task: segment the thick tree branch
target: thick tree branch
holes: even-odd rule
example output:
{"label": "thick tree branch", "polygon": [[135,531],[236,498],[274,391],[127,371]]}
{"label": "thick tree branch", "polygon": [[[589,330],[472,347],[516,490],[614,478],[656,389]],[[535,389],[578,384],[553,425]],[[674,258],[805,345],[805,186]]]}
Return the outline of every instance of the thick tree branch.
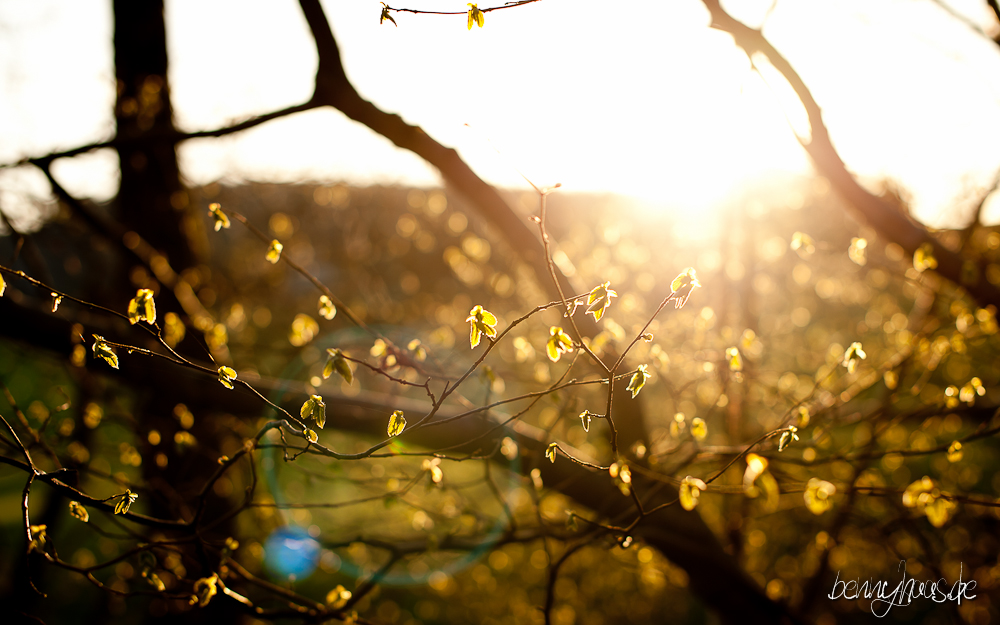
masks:
{"label": "thick tree branch", "polygon": [[[554,299],[559,298],[559,290],[549,277],[546,255],[542,243],[528,223],[507,204],[494,187],[481,179],[462,159],[454,149],[443,146],[418,127],[409,125],[398,115],[387,113],[362,98],[347,78],[336,41],[319,0],[300,0],[300,4],[316,42],[319,59],[313,103],[331,105],[349,117],[392,141],[395,145],[413,152],[438,169],[447,183],[464,196],[481,216],[498,229],[501,235],[533,271],[538,284]],[[648,440],[639,402],[620,403],[618,413],[621,417],[619,431],[620,442],[624,448],[639,440]],[[599,332],[598,324],[585,317],[577,322],[583,335],[593,337]],[[585,290],[581,285],[575,285],[560,271],[556,277],[565,293],[576,293]],[[624,394],[626,383],[622,382],[616,392]],[[617,354],[610,354],[609,360],[617,360]]]}
{"label": "thick tree branch", "polygon": [[721,6],[719,0],[702,0],[711,15],[712,27],[731,34],[735,42],[750,56],[760,52],[777,69],[794,90],[807,114],[811,129],[811,138],[807,140],[799,137],[800,142],[812,160],[818,172],[829,180],[832,186],[845,201],[847,208],[856,219],[870,226],[886,239],[900,245],[910,256],[923,245],[929,244],[938,263],[937,273],[963,288],[982,306],[992,305],[1000,307],[1000,289],[983,278],[982,268],[973,261],[945,247],[929,233],[927,229],[909,218],[902,208],[874,195],[862,187],[849,171],[833,145],[822,117],[822,112],[807,86],[788,60],[765,38],[761,31],[747,26],[729,15]]}

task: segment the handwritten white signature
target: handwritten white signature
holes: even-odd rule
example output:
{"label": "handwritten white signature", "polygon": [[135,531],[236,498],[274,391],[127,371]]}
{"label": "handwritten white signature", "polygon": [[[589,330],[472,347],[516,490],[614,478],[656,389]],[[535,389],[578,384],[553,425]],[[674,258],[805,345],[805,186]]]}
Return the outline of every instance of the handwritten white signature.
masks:
{"label": "handwritten white signature", "polygon": [[926,598],[938,603],[956,600],[960,606],[963,599],[970,600],[975,599],[977,595],[968,595],[976,588],[976,580],[962,581],[964,565],[960,565],[960,574],[958,580],[949,588],[945,579],[920,581],[914,578],[907,578],[905,561],[900,561],[899,569],[902,569],[902,580],[890,591],[890,582],[883,580],[866,580],[862,582],[859,578],[851,580],[840,580],[838,571],[833,587],[828,596],[829,600],[842,598],[850,600],[862,599],[871,600],[871,610],[874,616],[881,618],[885,617],[893,607],[908,607],[915,599]]}

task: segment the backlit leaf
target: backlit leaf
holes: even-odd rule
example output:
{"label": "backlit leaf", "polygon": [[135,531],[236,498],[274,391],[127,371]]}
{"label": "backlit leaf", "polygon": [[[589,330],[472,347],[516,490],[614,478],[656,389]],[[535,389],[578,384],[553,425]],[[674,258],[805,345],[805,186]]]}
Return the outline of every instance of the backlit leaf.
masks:
{"label": "backlit leaf", "polygon": [[326,407],[322,397],[318,395],[311,395],[302,405],[300,411],[300,415],[303,420],[313,418],[320,429],[324,428],[326,417]]}
{"label": "backlit leaf", "polygon": [[928,242],[920,245],[914,253],[913,260],[913,267],[919,272],[923,272],[930,269],[937,269],[938,263],[934,255],[934,249],[932,244]]}
{"label": "backlit leaf", "polygon": [[470,7],[468,12],[467,29],[471,30],[473,24],[477,24],[481,28],[483,27],[485,18],[483,12],[478,8],[476,4],[469,3],[466,5]]}
{"label": "backlit leaf", "polygon": [[83,505],[76,501],[69,501],[69,511],[72,516],[83,522],[89,522],[89,513]]}
{"label": "backlit leaf", "polygon": [[809,511],[816,515],[820,515],[829,510],[833,503],[832,498],[836,491],[836,487],[831,483],[814,477],[809,480],[803,495],[806,506]]}
{"label": "backlit leaf", "polygon": [[128,309],[128,317],[131,324],[135,324],[139,321],[145,321],[151,325],[155,324],[156,318],[156,314],[153,291],[149,289],[139,289],[135,297],[129,302]]}
{"label": "backlit leaf", "polygon": [[229,219],[221,209],[221,205],[218,203],[211,203],[209,206],[209,214],[214,218],[214,230],[217,232],[224,228],[229,228],[231,224]]}
{"label": "backlit leaf", "polygon": [[695,268],[688,267],[675,277],[671,284],[672,293],[667,299],[667,301],[673,300],[677,309],[682,308],[686,303],[694,289],[701,286],[697,278]]}
{"label": "backlit leaf", "polygon": [[553,442],[548,445],[544,453],[545,457],[552,463],[554,463],[556,458],[558,447],[557,443]]}
{"label": "backlit leaf", "polygon": [[703,419],[697,417],[691,420],[691,433],[694,438],[699,441],[704,440],[707,436],[707,426]]}
{"label": "backlit leaf", "polygon": [[480,305],[476,305],[470,312],[469,317],[465,320],[470,323],[470,347],[474,348],[479,345],[483,334],[492,339],[497,336],[497,331],[495,327],[498,322],[496,316],[486,310]]}
{"label": "backlit leaf", "polygon": [[642,389],[651,375],[648,370],[648,366],[644,364],[638,366],[636,371],[631,378],[626,390],[631,391],[631,396],[634,399]]}
{"label": "backlit leaf", "polygon": [[104,338],[95,334],[93,336],[95,340],[92,349],[95,356],[103,359],[111,366],[117,370],[119,367],[117,355],[112,347],[108,344]]}
{"label": "backlit leaf", "polygon": [[557,362],[563,353],[573,352],[574,348],[572,339],[565,333],[561,327],[553,326],[550,329],[550,337],[547,342],[546,347],[546,352],[550,360]]}
{"label": "backlit leaf", "polygon": [[392,413],[387,428],[387,433],[389,437],[394,437],[400,435],[403,431],[406,425],[406,422],[403,411],[397,410]]}
{"label": "backlit leaf", "polygon": [[679,489],[679,500],[682,507],[686,510],[690,511],[695,509],[698,505],[701,492],[706,490],[707,486],[703,480],[689,476],[683,479]]}
{"label": "backlit leaf", "polygon": [[222,385],[231,390],[234,388],[233,380],[237,377],[237,372],[233,369],[227,366],[223,366],[218,368],[219,381]]}
{"label": "backlit leaf", "polygon": [[342,353],[340,349],[327,348],[328,359],[323,369],[323,378],[327,380],[334,372],[338,373],[348,384],[353,384],[353,371],[349,363]]}
{"label": "backlit leaf", "polygon": [[138,495],[132,492],[128,489],[123,493],[112,497],[109,501],[115,502],[114,514],[126,514],[133,503],[137,499]]}
{"label": "backlit leaf", "polygon": [[266,260],[272,264],[276,264],[279,260],[284,246],[278,240],[272,240],[272,241],[266,254]]}
{"label": "backlit leaf", "polygon": [[332,302],[329,297],[325,295],[321,295],[318,304],[318,309],[320,316],[321,316],[328,320],[332,320],[336,316],[337,312],[336,306]]}
{"label": "backlit leaf", "polygon": [[617,297],[617,293],[610,289],[610,280],[594,288],[590,293],[588,299],[588,306],[587,313],[594,315],[595,321],[599,321],[603,316],[607,308],[610,304],[612,298]]}

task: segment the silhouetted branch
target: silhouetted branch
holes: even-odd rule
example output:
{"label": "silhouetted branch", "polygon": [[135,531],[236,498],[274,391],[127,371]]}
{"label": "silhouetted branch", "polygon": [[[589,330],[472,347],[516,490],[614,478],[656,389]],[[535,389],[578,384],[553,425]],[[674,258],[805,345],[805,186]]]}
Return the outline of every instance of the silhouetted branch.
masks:
{"label": "silhouetted branch", "polygon": [[910,255],[923,245],[930,245],[938,264],[937,273],[965,289],[983,307],[989,305],[1000,306],[1000,288],[984,279],[976,263],[945,247],[922,226],[909,218],[903,209],[867,191],[848,170],[832,143],[819,106],[808,87],[787,59],[765,38],[760,30],[749,27],[735,19],[722,8],[719,0],[702,0],[712,16],[712,27],[729,33],[751,59],[755,53],[762,53],[774,68],[778,70],[795,92],[807,114],[811,130],[811,139],[798,139],[812,160],[818,172],[827,178],[833,187],[845,201],[847,207],[854,217],[875,229],[881,236],[899,245]]}

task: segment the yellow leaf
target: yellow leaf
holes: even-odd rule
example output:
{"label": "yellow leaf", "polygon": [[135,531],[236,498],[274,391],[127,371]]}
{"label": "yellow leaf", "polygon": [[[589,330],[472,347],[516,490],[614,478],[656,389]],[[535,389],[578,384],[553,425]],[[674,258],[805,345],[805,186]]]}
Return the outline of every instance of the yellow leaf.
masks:
{"label": "yellow leaf", "polygon": [[327,348],[328,360],[323,371],[323,378],[326,379],[335,371],[349,384],[353,384],[353,372],[349,363],[342,353],[340,349]]}
{"label": "yellow leaf", "polygon": [[318,437],[317,433],[313,430],[307,428],[303,431],[305,436],[310,443],[318,443]]}
{"label": "yellow leaf", "polygon": [[726,351],[726,355],[729,362],[729,367],[731,371],[742,371],[743,365],[741,355],[738,348],[734,346],[727,349]]}
{"label": "yellow leaf", "polygon": [[129,302],[128,309],[128,315],[130,323],[134,324],[140,321],[145,321],[151,325],[155,324],[156,318],[155,304],[153,297],[154,295],[151,289],[139,289],[135,297]]}
{"label": "yellow leaf", "polygon": [[219,380],[222,385],[231,390],[234,388],[233,381],[237,376],[237,372],[233,369],[227,366],[223,366],[218,369]]}
{"label": "yellow leaf", "polygon": [[684,509],[690,511],[695,509],[698,505],[701,492],[706,490],[707,486],[704,481],[687,475],[683,480],[679,488],[679,501]]}
{"label": "yellow leaf", "polygon": [[832,483],[815,478],[810,478],[804,493],[804,500],[807,508],[815,515],[821,515],[832,507],[832,497],[836,492],[836,488]]}
{"label": "yellow leaf", "polygon": [[337,310],[335,306],[328,296],[324,295],[321,295],[318,305],[319,314],[327,320],[331,320],[337,315]]}
{"label": "yellow leaf", "polygon": [[864,266],[867,262],[866,252],[868,243],[865,238],[853,237],[848,252],[850,260],[860,266]]}
{"label": "yellow leaf", "polygon": [[324,428],[326,417],[326,407],[321,396],[315,395],[311,395],[302,405],[300,411],[300,415],[302,419],[313,418],[320,429]]}
{"label": "yellow leaf", "polygon": [[0,297],[2,297],[6,289],[6,283],[1,273],[0,276]]}
{"label": "yellow leaf", "polygon": [[648,370],[648,365],[644,364],[638,366],[636,371],[631,378],[626,390],[631,391],[631,396],[634,399],[642,389],[651,375]]}
{"label": "yellow leaf", "polygon": [[266,260],[272,264],[276,264],[279,260],[284,246],[278,240],[272,240],[272,241],[266,254]]}
{"label": "yellow leaf", "polygon": [[929,269],[936,269],[938,265],[937,261],[934,255],[934,249],[932,244],[928,242],[920,245],[914,253],[913,260],[913,267],[919,272],[923,272]]}
{"label": "yellow leaf", "polygon": [[85,507],[78,502],[72,500],[69,504],[69,511],[72,516],[83,522],[89,522],[89,514]]}
{"label": "yellow leaf", "polygon": [[480,305],[476,305],[470,312],[469,317],[465,320],[471,324],[470,335],[470,344],[471,348],[475,348],[480,343],[481,337],[484,334],[491,339],[497,336],[496,326],[498,322],[496,316],[486,310]]}
{"label": "yellow leaf", "polygon": [[327,594],[326,601],[328,607],[333,610],[338,610],[344,607],[353,594],[347,590],[342,585],[338,585]]}
{"label": "yellow leaf", "polygon": [[947,451],[947,458],[949,462],[954,463],[961,461],[964,454],[961,442],[956,440],[952,442]]}
{"label": "yellow leaf", "polygon": [[548,445],[544,453],[546,458],[552,463],[554,463],[556,458],[558,447],[557,443],[553,442]]}
{"label": "yellow leaf", "polygon": [[743,486],[744,492],[747,496],[754,497],[757,495],[757,490],[754,486],[754,483],[761,474],[767,469],[768,463],[767,459],[755,454],[751,453],[746,456],[747,467],[744,474],[743,481]]}
{"label": "yellow leaf", "polygon": [[695,268],[688,267],[675,277],[671,284],[672,293],[667,299],[667,301],[673,300],[677,309],[683,307],[686,303],[694,289],[701,286],[697,278]]}
{"label": "yellow leaf", "polygon": [[221,205],[218,203],[211,203],[209,206],[209,214],[214,218],[214,228],[216,232],[220,231],[223,228],[230,228],[230,221],[223,211],[221,209]]}
{"label": "yellow leaf", "polygon": [[691,431],[692,435],[696,440],[701,441],[707,437],[707,426],[703,419],[697,417],[691,420]]}
{"label": "yellow leaf", "polygon": [[440,468],[441,458],[432,458],[430,459],[425,459],[422,464],[423,471],[429,471],[431,475],[431,479],[434,484],[439,484],[443,479],[443,470]]}
{"label": "yellow leaf", "polygon": [[553,326],[550,329],[550,337],[547,342],[546,347],[547,354],[550,360],[557,362],[563,353],[573,352],[574,348],[572,339],[565,333],[561,327]]}
{"label": "yellow leaf", "polygon": [[171,312],[167,312],[164,317],[164,340],[169,346],[174,347],[182,341],[186,333],[186,327],[178,314]]}
{"label": "yellow leaf", "polygon": [[115,501],[114,514],[126,514],[132,504],[137,499],[138,495],[132,492],[128,489],[123,493],[115,496],[110,499],[110,501]]}
{"label": "yellow leaf", "polygon": [[200,607],[206,607],[210,601],[217,593],[218,575],[214,573],[210,577],[198,579],[194,584],[193,589],[195,594],[188,600],[191,605],[197,604]]}
{"label": "yellow leaf", "polygon": [[617,293],[610,289],[610,280],[594,288],[590,293],[588,299],[588,306],[587,313],[594,315],[595,321],[599,321],[603,316],[612,298],[617,297]]}
{"label": "yellow leaf", "polygon": [[797,433],[797,428],[794,426],[788,426],[786,430],[781,435],[779,439],[778,451],[780,452],[784,450],[790,442],[799,440]]}
{"label": "yellow leaf", "polygon": [[468,14],[467,29],[471,30],[473,24],[477,24],[481,29],[484,24],[484,13],[474,4],[470,3],[466,5],[470,7]]}
{"label": "yellow leaf", "polygon": [[104,338],[99,335],[94,334],[93,336],[95,340],[92,349],[95,356],[103,359],[111,366],[116,369],[119,369],[118,358],[112,347],[108,344]]}
{"label": "yellow leaf", "polygon": [[392,413],[387,428],[387,433],[389,437],[394,437],[400,435],[403,431],[406,425],[406,422],[403,411],[397,410]]}
{"label": "yellow leaf", "polygon": [[790,246],[792,250],[797,252],[800,257],[804,258],[812,255],[815,251],[815,244],[813,240],[809,235],[798,231],[793,234]]}
{"label": "yellow leaf", "polygon": [[864,351],[860,342],[853,342],[851,346],[846,350],[843,358],[842,365],[846,367],[850,373],[854,373],[860,360],[866,359],[867,355]]}

